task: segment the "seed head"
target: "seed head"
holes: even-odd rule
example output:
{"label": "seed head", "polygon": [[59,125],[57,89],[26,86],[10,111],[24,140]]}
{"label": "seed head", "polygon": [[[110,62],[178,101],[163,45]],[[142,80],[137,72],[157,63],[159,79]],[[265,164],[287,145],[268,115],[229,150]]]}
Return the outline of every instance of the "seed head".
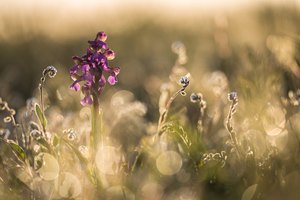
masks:
{"label": "seed head", "polygon": [[32,130],[30,133],[31,137],[36,140],[38,140],[42,138],[43,137],[42,133],[38,130]]}
{"label": "seed head", "polygon": [[204,96],[200,93],[192,93],[190,97],[190,100],[193,104],[194,103],[202,101],[203,97]]}
{"label": "seed head", "polygon": [[188,86],[190,81],[188,77],[186,76],[182,76],[184,77],[181,77],[179,81],[180,83],[184,88]]}
{"label": "seed head", "polygon": [[68,129],[67,129],[63,131],[64,132],[62,133],[66,135],[68,140],[70,141],[74,141],[77,137],[77,135],[76,131],[72,128]]}
{"label": "seed head", "polygon": [[230,92],[228,95],[228,100],[231,101],[237,101],[238,97],[237,92],[233,91],[234,92]]}

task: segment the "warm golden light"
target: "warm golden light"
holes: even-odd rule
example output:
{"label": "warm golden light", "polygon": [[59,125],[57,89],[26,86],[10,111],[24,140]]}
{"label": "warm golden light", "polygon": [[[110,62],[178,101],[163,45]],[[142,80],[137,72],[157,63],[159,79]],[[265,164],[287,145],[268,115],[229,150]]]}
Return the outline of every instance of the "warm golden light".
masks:
{"label": "warm golden light", "polygon": [[300,161],[300,39],[299,35],[300,1],[286,0],[84,0],[11,0],[0,2],[0,199],[43,199],[164,200],[238,199],[247,200],[262,199],[266,200],[299,199]]}

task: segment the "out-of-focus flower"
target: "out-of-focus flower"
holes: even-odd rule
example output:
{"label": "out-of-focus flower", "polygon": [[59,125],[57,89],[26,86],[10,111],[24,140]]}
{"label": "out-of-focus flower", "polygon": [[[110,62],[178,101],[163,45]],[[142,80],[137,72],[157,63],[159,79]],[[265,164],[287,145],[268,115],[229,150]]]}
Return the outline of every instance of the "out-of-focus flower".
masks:
{"label": "out-of-focus flower", "polygon": [[[85,97],[81,101],[81,105],[88,105],[92,104],[96,97],[100,95],[107,81],[110,85],[114,85],[118,82],[117,77],[120,71],[120,67],[109,67],[108,60],[114,59],[115,55],[114,51],[108,48],[108,46],[105,42],[107,38],[107,34],[103,32],[99,32],[94,40],[88,42],[90,46],[88,47],[85,55],[81,57],[77,56],[73,57],[75,64],[69,71],[71,76],[74,81],[71,85],[70,88],[76,91],[81,90]],[[105,77],[105,73],[108,74]]]}
{"label": "out-of-focus flower", "polygon": [[299,106],[300,104],[300,89],[297,89],[295,92],[291,91],[288,92],[289,102],[290,100],[291,105],[295,106]]}
{"label": "out-of-focus flower", "polygon": [[193,103],[200,102],[202,101],[203,97],[201,93],[192,93],[190,97],[190,101]]}
{"label": "out-of-focus flower", "polygon": [[230,92],[228,95],[228,100],[231,101],[236,101],[238,98],[237,92]]}
{"label": "out-of-focus flower", "polygon": [[203,95],[200,93],[192,93],[190,97],[190,101],[193,103],[195,103],[199,102],[199,105],[202,110],[200,111],[203,112],[203,109],[207,108],[206,107],[206,101],[203,100]]}
{"label": "out-of-focus flower", "polygon": [[43,134],[38,130],[32,130],[30,133],[31,137],[35,139],[36,140],[40,140],[43,136]]}
{"label": "out-of-focus flower", "polygon": [[190,81],[188,76],[185,76],[181,77],[179,81],[181,85],[185,88],[188,86]]}
{"label": "out-of-focus flower", "polygon": [[70,128],[63,131],[64,136],[65,134],[66,136],[69,141],[73,141],[77,138],[77,134],[75,130],[72,128]]}

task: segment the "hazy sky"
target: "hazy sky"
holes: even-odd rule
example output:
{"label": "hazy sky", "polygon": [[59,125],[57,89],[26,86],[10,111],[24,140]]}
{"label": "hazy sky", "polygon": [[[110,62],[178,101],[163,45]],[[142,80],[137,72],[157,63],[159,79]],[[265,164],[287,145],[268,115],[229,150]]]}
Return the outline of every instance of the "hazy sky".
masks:
{"label": "hazy sky", "polygon": [[40,7],[48,8],[59,7],[61,8],[66,6],[74,9],[75,8],[82,9],[96,6],[102,6],[106,8],[106,9],[119,7],[122,8],[129,6],[141,6],[139,7],[148,6],[155,6],[159,7],[161,6],[165,7],[194,8],[206,8],[204,9],[213,8],[221,8],[232,7],[247,6],[252,4],[265,3],[285,3],[299,2],[299,0],[44,0],[40,1],[36,0],[9,0],[5,1],[1,1],[0,4],[2,5],[0,9],[3,10],[10,8],[24,8],[22,9]]}
{"label": "hazy sky", "polygon": [[[76,35],[84,34],[85,30],[92,28],[99,24],[107,30],[111,31],[116,27],[128,27],[131,21],[148,16],[152,18],[165,17],[169,19],[176,20],[191,19],[188,17],[193,17],[203,15],[213,15],[234,10],[238,11],[244,8],[249,8],[263,4],[269,3],[274,4],[295,5],[299,5],[299,1],[293,0],[0,0],[0,40],[5,40],[9,41],[17,36],[17,34],[27,35],[28,36],[41,33],[45,33],[50,37],[58,37],[72,38],[68,30],[72,29],[77,31]],[[137,13],[132,15],[130,13]]]}

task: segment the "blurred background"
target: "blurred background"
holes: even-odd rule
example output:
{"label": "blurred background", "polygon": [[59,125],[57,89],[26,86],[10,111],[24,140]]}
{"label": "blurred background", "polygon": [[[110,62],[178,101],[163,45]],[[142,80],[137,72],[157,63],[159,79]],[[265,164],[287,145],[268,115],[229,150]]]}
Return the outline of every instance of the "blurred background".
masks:
{"label": "blurred background", "polygon": [[[89,108],[80,106],[80,94],[70,90],[69,86],[72,82],[68,72],[73,65],[72,56],[84,54],[88,45],[87,40],[93,40],[99,31],[105,31],[108,36],[107,43],[116,53],[116,58],[110,62],[110,66],[121,66],[118,85],[111,87],[107,85],[101,98],[104,114],[105,130],[127,156],[127,160],[135,157],[135,149],[153,140],[148,139],[157,134],[156,124],[159,118],[159,110],[165,109],[167,100],[172,93],[180,88],[175,82],[182,76],[189,72],[191,76],[191,82],[186,91],[188,95],[184,98],[178,97],[172,106],[169,116],[182,124],[191,136],[196,135],[200,143],[195,142],[194,138],[190,139],[195,147],[190,151],[196,155],[194,159],[201,172],[195,178],[201,178],[195,182],[192,168],[187,168],[192,174],[185,173],[182,169],[176,176],[161,176],[156,170],[165,172],[161,166],[168,166],[168,158],[175,155],[178,165],[174,173],[165,175],[175,175],[183,164],[189,167],[189,163],[173,150],[179,148],[178,142],[165,143],[169,138],[160,137],[162,147],[169,149],[169,154],[162,148],[162,156],[156,157],[161,150],[144,150],[150,158],[145,158],[146,167],[132,176],[128,187],[139,194],[136,184],[145,189],[148,199],[161,199],[150,196],[155,194],[169,196],[163,199],[198,199],[185,197],[190,195],[182,186],[196,188],[197,193],[205,199],[240,199],[244,192],[249,195],[248,187],[253,191],[250,197],[241,199],[252,199],[258,182],[260,191],[266,190],[266,199],[299,199],[300,161],[300,128],[299,124],[300,86],[300,25],[300,1],[284,0],[175,0],[63,0],[0,0],[0,97],[18,111],[17,121],[28,111],[35,101],[26,101],[32,97],[38,97],[38,85],[44,68],[52,64],[59,70],[57,76],[51,80],[46,80],[44,95],[45,99],[46,115],[50,122],[48,127],[53,133],[64,134],[62,130],[72,128],[84,136],[90,132]],[[241,144],[247,154],[253,157],[253,148],[257,164],[244,166],[244,161],[237,164],[228,142],[229,137],[224,125],[230,104],[227,100],[227,94],[231,91],[236,91],[239,99],[237,111],[233,119]],[[228,161],[218,171],[210,173],[214,166],[205,165],[201,166],[201,159],[207,159],[202,152],[215,152],[228,153]],[[204,118],[199,112],[199,106],[190,102],[189,95],[193,92],[201,92],[207,104]],[[203,118],[208,120],[203,122],[205,129],[200,141],[197,134],[189,130],[195,130],[199,119]],[[152,174],[157,174],[156,194],[152,185],[140,186],[150,180],[147,170]],[[271,147],[276,147],[279,153],[273,160]],[[99,164],[111,170],[106,161]],[[180,62],[180,50],[185,62]],[[243,177],[249,178],[247,183]]]}
{"label": "blurred background", "polygon": [[[59,69],[59,75],[54,84],[57,89],[59,84],[64,85],[70,84],[71,80],[67,74],[69,68],[73,65],[72,56],[84,54],[88,40],[94,39],[97,32],[104,31],[109,35],[108,44],[117,54],[116,59],[111,62],[111,66],[120,66],[122,71],[119,80],[118,88],[132,91],[139,100],[150,104],[149,95],[158,94],[161,83],[168,80],[168,76],[176,59],[176,55],[171,50],[171,44],[175,41],[181,41],[186,46],[188,61],[186,67],[196,78],[205,72],[219,70],[225,73],[231,81],[239,72],[247,68],[241,60],[250,53],[259,54],[270,53],[267,44],[268,36],[272,44],[272,36],[279,36],[298,45],[299,39],[299,2],[295,1],[266,0],[262,1],[244,0],[239,1],[229,0],[198,0],[166,0],[162,1],[112,0],[108,1],[88,0],[84,1],[78,0],[46,0],[42,1],[30,0],[24,1],[20,0],[0,1],[0,96],[9,101],[12,107],[19,108],[25,105],[25,101],[30,97],[36,89],[43,69],[49,65],[53,65]],[[297,83],[293,82],[286,87],[297,87]],[[295,67],[290,73],[297,73]]]}

